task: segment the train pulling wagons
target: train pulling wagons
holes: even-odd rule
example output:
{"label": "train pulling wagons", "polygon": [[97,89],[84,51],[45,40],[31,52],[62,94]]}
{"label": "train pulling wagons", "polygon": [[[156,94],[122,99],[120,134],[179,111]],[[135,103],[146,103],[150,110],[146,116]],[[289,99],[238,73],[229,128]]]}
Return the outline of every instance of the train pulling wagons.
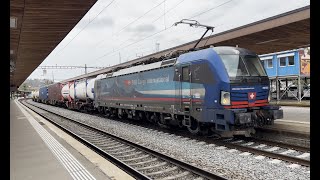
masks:
{"label": "train pulling wagons", "polygon": [[193,134],[203,134],[212,133],[221,137],[232,137],[236,135],[249,136],[255,133],[255,128],[273,124],[274,120],[283,118],[283,110],[278,106],[269,106],[269,79],[258,57],[254,52],[242,48],[222,46],[183,52],[173,58],[153,59],[135,64],[127,67],[116,66],[105,74],[101,74],[94,78],[80,79],[64,83],[57,83],[40,88],[33,96],[34,101],[80,110],[99,112],[108,116],[137,120],[147,120],[163,126],[174,126],[187,129]]}

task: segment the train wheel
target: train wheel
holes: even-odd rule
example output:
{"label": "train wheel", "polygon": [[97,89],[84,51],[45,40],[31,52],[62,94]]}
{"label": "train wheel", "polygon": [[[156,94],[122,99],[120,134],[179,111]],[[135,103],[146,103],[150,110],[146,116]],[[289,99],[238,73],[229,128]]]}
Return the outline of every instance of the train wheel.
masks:
{"label": "train wheel", "polygon": [[193,118],[191,120],[191,126],[186,128],[188,129],[188,131],[192,134],[196,135],[200,134],[200,125],[198,121]]}

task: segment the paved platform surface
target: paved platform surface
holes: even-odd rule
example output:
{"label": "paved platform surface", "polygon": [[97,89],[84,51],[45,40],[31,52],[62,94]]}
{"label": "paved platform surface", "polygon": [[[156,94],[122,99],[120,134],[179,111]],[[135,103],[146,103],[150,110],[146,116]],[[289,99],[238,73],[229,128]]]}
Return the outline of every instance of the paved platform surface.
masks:
{"label": "paved platform surface", "polygon": [[290,106],[305,107],[310,107],[310,100],[303,100],[300,102],[297,100],[281,100],[277,102],[276,100],[272,100],[270,103],[270,104],[284,106]]}
{"label": "paved platform surface", "polygon": [[115,166],[101,157],[91,150],[73,138],[57,128],[47,121],[24,109],[22,105],[14,100],[10,101],[10,180],[30,179],[34,180],[41,179],[51,180],[86,179],[134,179],[120,170],[115,168]]}
{"label": "paved platform surface", "polygon": [[284,114],[284,118],[282,119],[275,120],[274,125],[270,126],[264,127],[264,129],[270,129],[275,130],[281,132],[286,132],[290,133],[299,134],[303,137],[309,138],[310,134],[310,108],[308,107],[296,107],[282,106],[282,107]]}
{"label": "paved platform surface", "polygon": [[304,134],[309,136],[310,134],[310,124],[308,123],[302,123],[294,121],[293,122],[289,121],[275,121],[274,125],[271,127],[270,128],[279,130],[284,131],[292,132],[295,133]]}
{"label": "paved platform surface", "polygon": [[291,121],[299,123],[299,122],[303,123],[307,123],[310,124],[310,107],[299,107],[285,106],[280,107],[282,108],[284,113],[284,118],[280,120],[282,121],[286,121],[291,122]]}

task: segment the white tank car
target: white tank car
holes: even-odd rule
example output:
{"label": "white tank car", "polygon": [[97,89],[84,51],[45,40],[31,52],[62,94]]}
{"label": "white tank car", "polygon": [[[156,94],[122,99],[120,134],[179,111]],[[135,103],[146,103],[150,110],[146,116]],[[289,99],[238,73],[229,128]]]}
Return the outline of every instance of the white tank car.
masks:
{"label": "white tank car", "polygon": [[88,79],[87,82],[87,86],[86,90],[88,98],[91,98],[89,99],[94,100],[94,83],[96,79],[97,78],[92,78],[94,79]]}
{"label": "white tank car", "polygon": [[69,96],[72,98],[70,99],[75,99],[75,93],[74,82],[70,82],[72,83],[69,83]]}
{"label": "white tank car", "polygon": [[85,100],[87,99],[87,91],[86,93],[87,89],[86,80],[82,80],[84,81],[81,81],[77,83],[76,82],[75,89],[75,95],[76,99]]}
{"label": "white tank car", "polygon": [[61,91],[62,97],[63,95],[64,100],[68,100],[69,94],[69,84],[67,83],[68,84],[64,85]]}
{"label": "white tank car", "polygon": [[89,79],[87,81],[87,93],[88,97],[92,100],[94,100],[94,85],[95,81],[99,79],[106,78],[106,74],[101,74],[96,77],[97,78]]}
{"label": "white tank car", "polygon": [[34,97],[37,98],[39,98],[39,91],[35,91],[34,93]]}

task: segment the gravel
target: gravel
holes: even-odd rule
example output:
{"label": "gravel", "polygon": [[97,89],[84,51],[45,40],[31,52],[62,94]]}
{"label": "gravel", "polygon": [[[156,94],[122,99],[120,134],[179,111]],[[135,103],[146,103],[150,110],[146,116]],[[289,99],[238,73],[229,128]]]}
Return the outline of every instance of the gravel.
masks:
{"label": "gravel", "polygon": [[267,162],[273,160],[266,157],[266,158],[260,160],[255,159],[256,155],[240,156],[239,154],[243,153],[242,151],[228,152],[229,149],[217,149],[217,146],[205,144],[198,141],[193,141],[179,137],[137,126],[117,121],[77,112],[65,109],[29,101],[30,103],[67,117],[89,124],[104,130],[107,132],[123,138],[133,142],[138,142],[149,148],[165,154],[172,157],[206,170],[213,173],[217,173],[229,179],[291,179],[310,179],[310,168],[301,166],[296,168],[286,167],[292,163],[280,162],[279,164]]}

